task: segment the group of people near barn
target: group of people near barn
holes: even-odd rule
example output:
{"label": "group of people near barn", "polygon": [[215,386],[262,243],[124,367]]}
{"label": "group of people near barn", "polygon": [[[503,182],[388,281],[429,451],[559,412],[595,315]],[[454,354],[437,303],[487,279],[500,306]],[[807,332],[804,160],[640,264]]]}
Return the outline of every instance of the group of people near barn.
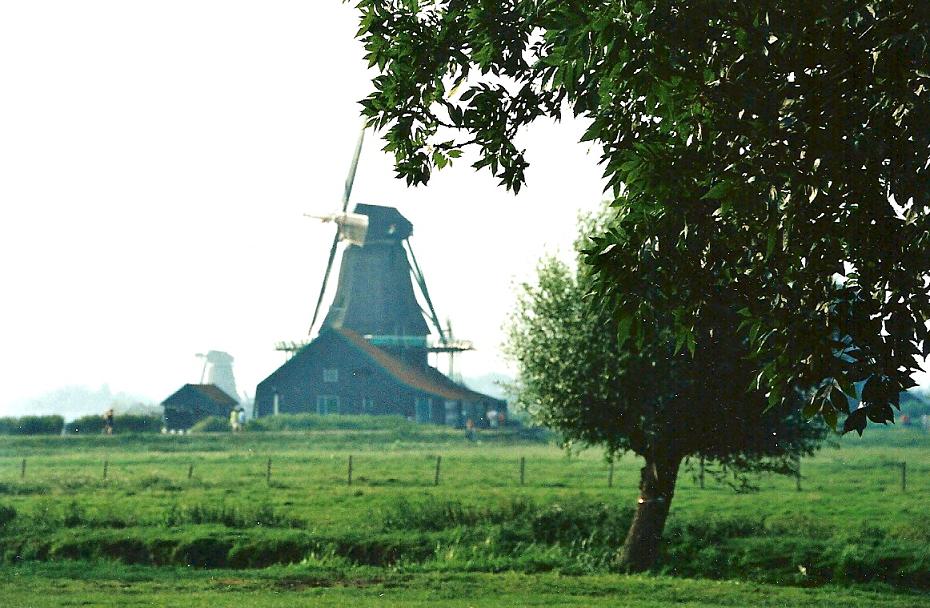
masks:
{"label": "group of people near barn", "polygon": [[244,408],[240,407],[232,408],[229,417],[230,426],[233,433],[243,431],[246,421],[246,416]]}

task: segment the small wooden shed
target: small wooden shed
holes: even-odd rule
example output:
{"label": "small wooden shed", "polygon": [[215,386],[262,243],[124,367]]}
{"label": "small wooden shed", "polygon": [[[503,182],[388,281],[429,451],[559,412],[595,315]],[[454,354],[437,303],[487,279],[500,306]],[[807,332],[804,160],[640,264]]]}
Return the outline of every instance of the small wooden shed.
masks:
{"label": "small wooden shed", "polygon": [[217,386],[212,384],[187,384],[163,401],[165,426],[169,431],[176,430],[187,430],[197,422],[210,416],[220,416],[228,419],[231,411],[239,405],[237,401]]}

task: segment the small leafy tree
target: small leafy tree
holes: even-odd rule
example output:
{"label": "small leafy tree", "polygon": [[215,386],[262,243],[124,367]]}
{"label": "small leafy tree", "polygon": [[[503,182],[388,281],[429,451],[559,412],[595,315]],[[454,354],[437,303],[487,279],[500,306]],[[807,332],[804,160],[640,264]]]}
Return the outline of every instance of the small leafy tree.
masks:
{"label": "small leafy tree", "polygon": [[[771,406],[794,402],[794,386],[816,386],[805,412],[862,432],[868,421],[892,421],[900,392],[912,385],[917,356],[930,354],[928,278],[930,259],[930,4],[924,0],[759,0],[744,2],[725,0],[494,0],[360,0],[361,38],[379,74],[362,106],[372,125],[386,129],[387,150],[395,155],[397,175],[416,185],[472,147],[479,157],[473,166],[490,170],[506,187],[518,191],[525,180],[526,152],[516,141],[520,129],[538,119],[574,114],[589,124],[583,139],[600,144],[605,177],[617,198],[614,223],[592,247],[588,261],[596,270],[594,286],[604,299],[622,292],[622,305],[612,311],[622,338],[643,349],[658,326],[684,348],[696,342],[702,317],[714,316],[719,280],[729,285]],[[861,396],[861,408],[849,412],[851,396]]]}
{"label": "small leafy tree", "polygon": [[756,382],[757,372],[749,359],[746,341],[737,334],[738,314],[726,305],[731,299],[722,287],[717,303],[699,321],[685,346],[677,345],[671,319],[657,320],[652,332],[654,339],[638,348],[622,347],[616,336],[627,331],[610,311],[589,296],[593,277],[584,265],[576,272],[552,257],[540,264],[536,283],[522,285],[509,333],[508,352],[519,366],[518,401],[542,423],[560,431],[567,442],[606,446],[611,455],[629,450],[644,458],[637,510],[619,559],[622,568],[634,571],[647,569],[655,562],[681,462],[691,456],[713,461],[738,475],[753,471],[792,473],[801,455],[810,455],[825,435],[825,426],[804,421],[791,403],[766,409],[764,391]]}

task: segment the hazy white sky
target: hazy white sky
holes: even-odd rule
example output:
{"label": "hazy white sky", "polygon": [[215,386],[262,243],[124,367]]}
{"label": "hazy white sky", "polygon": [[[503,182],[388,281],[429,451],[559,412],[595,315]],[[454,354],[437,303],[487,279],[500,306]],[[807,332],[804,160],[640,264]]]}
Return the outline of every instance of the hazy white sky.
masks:
{"label": "hazy white sky", "polygon": [[[101,385],[162,400],[183,383],[199,380],[200,364],[193,354],[212,348],[234,355],[239,388],[253,395],[255,385],[284,361],[272,344],[306,334],[334,228],[302,217],[303,212],[326,212],[337,208],[360,123],[357,103],[370,88],[353,7],[338,0],[288,1],[58,1],[0,2],[0,286],[0,363],[4,372],[0,395],[0,414],[11,413],[10,403],[66,384]],[[547,251],[569,251],[578,210],[596,207],[603,191],[596,151],[578,143],[581,124],[539,124],[522,138],[530,157],[529,185],[517,198],[499,188],[488,173],[475,173],[465,161],[436,175],[428,188],[409,189],[395,178],[375,136],[366,141],[352,200],[396,206],[415,224],[413,243],[441,318],[451,317],[457,336],[474,340],[479,350],[459,357],[456,368],[468,376],[506,369],[499,355],[503,324],[513,301],[513,282],[531,277],[537,259]]]}

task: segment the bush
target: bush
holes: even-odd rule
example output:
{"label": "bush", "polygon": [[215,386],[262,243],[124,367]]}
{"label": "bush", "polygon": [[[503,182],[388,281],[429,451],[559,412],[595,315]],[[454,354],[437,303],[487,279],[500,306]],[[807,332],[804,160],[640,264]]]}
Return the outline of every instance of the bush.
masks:
{"label": "bush", "polygon": [[[155,415],[127,415],[114,416],[114,433],[159,433],[164,425],[163,417]],[[66,433],[91,434],[98,434],[104,432],[104,420],[102,416],[94,415],[88,415],[68,423],[66,429]]]}
{"label": "bush", "polygon": [[190,432],[198,433],[207,432],[227,432],[231,430],[229,421],[226,418],[217,416],[210,416],[199,421],[191,427]]}
{"label": "bush", "polygon": [[0,418],[0,434],[11,435],[57,435],[61,434],[65,422],[62,417],[57,415],[50,415],[48,416],[26,416],[18,418],[10,417]]}

